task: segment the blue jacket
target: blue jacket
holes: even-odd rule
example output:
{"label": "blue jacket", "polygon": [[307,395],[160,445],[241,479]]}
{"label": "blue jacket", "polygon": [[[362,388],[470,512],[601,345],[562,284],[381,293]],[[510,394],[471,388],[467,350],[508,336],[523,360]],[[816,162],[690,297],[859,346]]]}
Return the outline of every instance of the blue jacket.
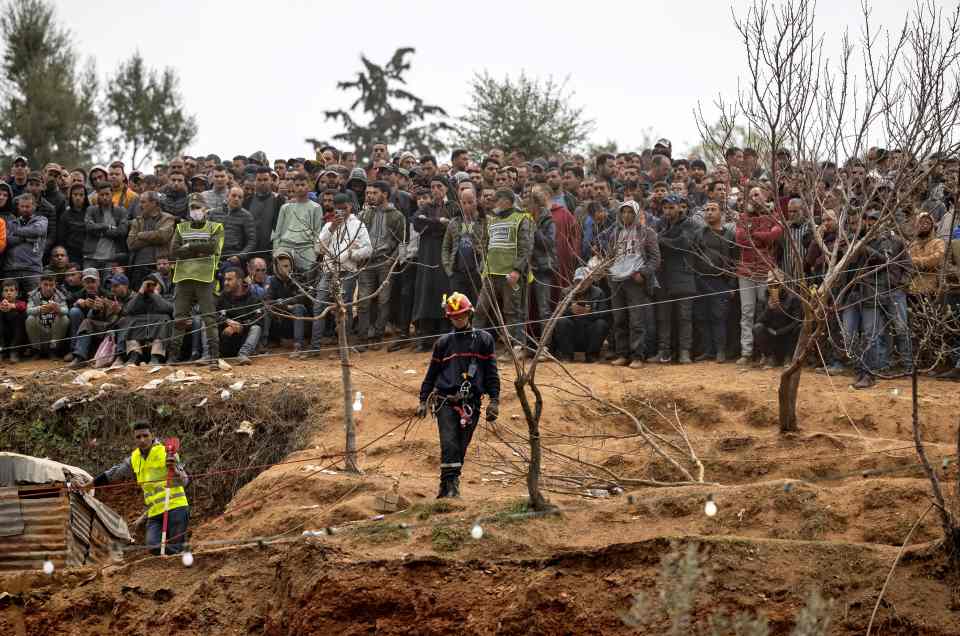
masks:
{"label": "blue jacket", "polygon": [[7,246],[5,262],[5,270],[10,271],[29,271],[38,273],[42,272],[42,261],[45,249],[48,221],[46,217],[34,213],[29,219],[25,220],[21,217],[6,217]]}

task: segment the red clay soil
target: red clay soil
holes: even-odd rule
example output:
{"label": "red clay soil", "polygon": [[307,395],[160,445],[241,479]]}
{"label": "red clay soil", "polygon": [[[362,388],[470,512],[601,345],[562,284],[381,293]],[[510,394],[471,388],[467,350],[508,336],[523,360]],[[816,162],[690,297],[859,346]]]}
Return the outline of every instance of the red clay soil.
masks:
{"label": "red clay soil", "polygon": [[[543,420],[548,495],[561,514],[542,518],[512,518],[523,506],[522,462],[501,440],[526,429],[512,387],[513,370],[506,367],[499,427],[482,426],[467,460],[461,500],[446,508],[433,505],[439,461],[434,422],[407,423],[427,359],[411,354],[366,353],[354,359],[355,388],[366,396],[359,422],[362,476],[348,476],[317,456],[342,451],[343,433],[338,404],[317,415],[312,443],[289,459],[303,461],[267,469],[235,496],[224,515],[194,525],[195,565],[186,569],[177,558],[133,557],[120,566],[60,572],[49,578],[35,572],[0,578],[0,634],[452,634],[634,634],[619,618],[638,591],[653,597],[661,557],[691,541],[701,544],[709,576],[696,614],[759,612],[769,617],[772,634],[788,634],[811,588],[834,600],[832,634],[862,634],[899,545],[931,499],[911,445],[909,381],[884,381],[864,393],[848,389],[850,379],[804,374],[800,391],[801,433],[783,438],[776,431],[776,372],[713,364],[653,365],[637,370],[574,363],[567,368],[599,394],[627,408],[653,430],[670,437],[669,420],[680,418],[704,467],[704,485],[655,488],[628,485],[624,493],[604,496],[564,481],[577,463],[593,475],[608,471],[625,480],[679,480],[634,434],[630,421],[583,398],[555,364],[544,364],[537,375],[546,399]],[[930,513],[914,533],[911,547],[886,593],[874,634],[960,634],[957,581],[928,548],[941,534],[936,515]],[[340,370],[335,360],[292,361],[280,356],[257,360],[253,367],[204,375],[189,398],[217,400],[220,390],[241,378],[313,384],[330,401],[338,399]],[[955,383],[921,381],[923,435],[936,462],[956,452]],[[283,543],[203,548],[202,541],[284,534]],[[397,490],[403,511],[373,521],[384,495]],[[75,373],[46,372],[52,400]],[[141,369],[121,371],[131,388],[158,376]],[[956,468],[952,463],[942,474],[952,506],[956,504]],[[301,531],[340,527],[335,535],[304,539]],[[40,362],[16,366],[17,375],[48,369]],[[703,514],[708,495],[718,503],[717,516]],[[478,517],[485,533],[479,541],[468,535]]]}

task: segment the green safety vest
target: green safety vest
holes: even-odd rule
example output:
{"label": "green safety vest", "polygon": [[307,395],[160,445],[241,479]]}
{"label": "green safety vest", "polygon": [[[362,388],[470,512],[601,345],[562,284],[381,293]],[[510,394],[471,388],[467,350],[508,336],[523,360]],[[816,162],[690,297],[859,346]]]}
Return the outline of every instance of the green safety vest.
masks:
{"label": "green safety vest", "polygon": [[148,509],[148,518],[162,515],[164,511],[188,506],[188,502],[182,486],[171,486],[169,502],[165,507],[167,474],[166,457],[166,448],[161,444],[155,444],[148,452],[146,459],[142,457],[139,448],[135,449],[131,456],[131,466],[144,493],[144,502]]}
{"label": "green safety vest", "polygon": [[213,282],[219,263],[224,240],[222,223],[208,221],[200,228],[196,228],[188,221],[179,223],[176,227],[176,231],[181,239],[181,244],[185,245],[192,241],[208,241],[213,235],[218,235],[219,239],[216,251],[212,255],[177,260],[175,264],[173,282],[177,283],[184,280],[193,280],[201,282]]}
{"label": "green safety vest", "polygon": [[513,271],[518,249],[518,230],[520,223],[529,215],[515,209],[511,214],[505,217],[491,216],[488,222],[488,232],[489,240],[484,268],[484,275],[508,275]]}

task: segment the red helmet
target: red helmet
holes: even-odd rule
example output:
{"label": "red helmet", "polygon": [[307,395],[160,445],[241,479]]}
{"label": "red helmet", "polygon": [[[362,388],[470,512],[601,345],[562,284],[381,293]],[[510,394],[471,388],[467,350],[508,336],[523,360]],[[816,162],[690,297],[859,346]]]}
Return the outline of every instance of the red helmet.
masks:
{"label": "red helmet", "polygon": [[467,296],[459,292],[452,292],[449,296],[445,296],[442,303],[445,314],[447,318],[458,316],[468,312],[472,313],[474,310],[472,303]]}

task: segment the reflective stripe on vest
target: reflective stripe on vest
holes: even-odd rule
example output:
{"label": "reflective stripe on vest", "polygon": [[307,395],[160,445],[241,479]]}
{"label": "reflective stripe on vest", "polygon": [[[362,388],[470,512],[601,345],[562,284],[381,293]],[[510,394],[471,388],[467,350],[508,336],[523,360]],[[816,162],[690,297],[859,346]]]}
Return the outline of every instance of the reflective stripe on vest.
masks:
{"label": "reflective stripe on vest", "polygon": [[139,449],[135,449],[131,456],[131,466],[144,493],[144,502],[148,509],[148,518],[162,515],[165,509],[170,510],[187,506],[188,502],[182,486],[171,486],[170,493],[169,505],[165,507],[167,471],[166,460],[166,448],[161,444],[155,444],[148,453],[146,459],[143,459]]}
{"label": "reflective stripe on vest", "polygon": [[506,275],[513,271],[517,254],[518,242],[518,229],[526,214],[516,210],[508,216],[503,218],[494,216],[488,222],[488,230],[489,240],[484,270],[484,274]]}

